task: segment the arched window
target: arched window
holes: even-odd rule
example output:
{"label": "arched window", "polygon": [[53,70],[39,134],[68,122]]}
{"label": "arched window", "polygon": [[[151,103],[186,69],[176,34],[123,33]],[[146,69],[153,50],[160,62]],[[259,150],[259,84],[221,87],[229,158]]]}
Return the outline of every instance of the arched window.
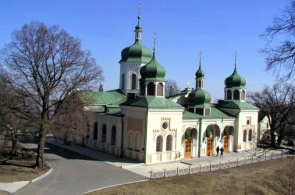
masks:
{"label": "arched window", "polygon": [[242,90],[241,96],[241,100],[245,100],[245,90]]}
{"label": "arched window", "polygon": [[140,134],[137,134],[136,137],[136,141],[135,145],[136,143],[135,150],[140,151],[141,145],[141,138]]}
{"label": "arched window", "polygon": [[98,130],[98,126],[97,122],[94,123],[93,134],[93,139],[96,140],[97,140],[98,135],[97,134]]}
{"label": "arched window", "polygon": [[133,150],[134,146],[134,134],[131,132],[129,135],[129,143],[128,148],[131,150]]}
{"label": "arched window", "polygon": [[198,88],[202,88],[202,83],[200,79],[198,83]]}
{"label": "arched window", "polygon": [[156,152],[162,152],[163,141],[163,137],[160,135],[159,135],[156,140]]}
{"label": "arched window", "polygon": [[112,130],[111,139],[111,145],[116,145],[116,127],[114,126],[112,126]]}
{"label": "arched window", "polygon": [[122,73],[122,77],[121,80],[122,78],[121,83],[121,89],[124,90],[125,82],[125,75],[123,74]]}
{"label": "arched window", "polygon": [[132,89],[136,89],[136,74],[132,74],[131,88]]}
{"label": "arched window", "polygon": [[150,82],[147,87],[148,88],[147,91],[147,95],[155,95],[155,87],[154,83]]}
{"label": "arched window", "polygon": [[239,100],[240,98],[240,92],[237,90],[235,90],[234,93],[234,100]]}
{"label": "arched window", "polygon": [[227,90],[227,100],[232,100],[232,94],[231,90]]}
{"label": "arched window", "polygon": [[252,141],[252,130],[250,128],[248,136],[248,141]]}
{"label": "arched window", "polygon": [[159,96],[163,96],[163,84],[161,83],[159,83],[157,87],[157,95]]}
{"label": "arched window", "polygon": [[166,151],[171,151],[172,149],[172,136],[170,135],[168,135],[166,139]]}
{"label": "arched window", "polygon": [[102,129],[102,142],[105,143],[106,141],[106,126],[107,125],[103,124]]}
{"label": "arched window", "polygon": [[243,133],[243,142],[246,142],[247,140],[247,130],[244,130]]}

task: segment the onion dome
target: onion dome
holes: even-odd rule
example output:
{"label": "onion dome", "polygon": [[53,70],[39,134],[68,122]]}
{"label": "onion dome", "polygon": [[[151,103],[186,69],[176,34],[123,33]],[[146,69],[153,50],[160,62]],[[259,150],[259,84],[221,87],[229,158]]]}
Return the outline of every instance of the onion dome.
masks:
{"label": "onion dome", "polygon": [[121,53],[121,59],[119,62],[119,63],[123,62],[136,63],[147,63],[151,60],[152,56],[152,52],[146,47],[141,44],[141,37],[142,29],[140,25],[140,21],[141,17],[139,15],[138,18],[138,23],[136,27],[135,28],[135,43],[132,45],[123,49]]}
{"label": "onion dome", "polygon": [[201,65],[200,65],[198,70],[195,74],[195,75],[197,79],[200,78],[204,78],[205,74],[203,70],[201,69]]}
{"label": "onion dome", "polygon": [[140,69],[141,79],[143,80],[160,81],[164,81],[164,79],[166,72],[165,68],[156,60],[155,53],[154,53],[152,58],[150,62],[148,63]]}
{"label": "onion dome", "polygon": [[200,89],[196,89],[192,91],[191,92],[188,97],[189,103],[191,104],[195,104],[197,105],[202,104],[202,105],[206,104],[210,104],[211,98],[211,96],[206,90],[202,89],[198,88]]}
{"label": "onion dome", "polygon": [[136,40],[134,44],[122,50],[121,54],[121,58],[120,63],[123,62],[129,62],[133,63],[134,62],[138,63],[139,62],[143,63],[147,63],[151,60],[152,56],[152,52],[146,47],[142,45],[140,40]]}
{"label": "onion dome", "polygon": [[226,88],[238,87],[245,88],[246,82],[245,78],[244,78],[240,75],[237,73],[236,67],[235,66],[234,72],[230,76],[225,79],[225,82]]}

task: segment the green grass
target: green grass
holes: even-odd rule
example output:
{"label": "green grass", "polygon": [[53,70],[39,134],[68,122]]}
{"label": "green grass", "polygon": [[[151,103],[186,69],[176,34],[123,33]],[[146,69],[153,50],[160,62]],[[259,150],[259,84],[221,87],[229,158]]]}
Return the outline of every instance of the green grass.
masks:
{"label": "green grass", "polygon": [[282,179],[285,172],[289,168],[289,164],[292,163],[295,168],[295,159],[289,158],[285,159],[280,159],[242,166],[230,169],[226,169],[218,171],[189,175],[153,180],[145,182],[124,185],[105,189],[86,194],[89,195],[98,195],[102,194],[119,195],[127,195],[137,194],[146,195],[155,194],[164,195],[179,194],[184,195],[188,194],[192,195],[201,194],[222,194],[226,195],[251,194],[269,195],[276,194],[285,194],[286,184],[286,180]]}

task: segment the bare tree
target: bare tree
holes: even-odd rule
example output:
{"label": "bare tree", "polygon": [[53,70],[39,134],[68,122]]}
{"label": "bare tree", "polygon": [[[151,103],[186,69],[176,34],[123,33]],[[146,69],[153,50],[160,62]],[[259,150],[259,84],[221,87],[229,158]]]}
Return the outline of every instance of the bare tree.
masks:
{"label": "bare tree", "polygon": [[[293,0],[290,6],[282,10],[279,16],[274,17],[272,25],[267,27],[265,31],[261,36],[265,41],[266,39],[266,44],[265,48],[260,51],[266,55],[266,70],[273,70],[282,81],[284,81],[294,77],[295,61],[295,44],[294,40],[295,34],[295,1]],[[280,42],[276,41],[278,40],[283,40]]]}
{"label": "bare tree", "polygon": [[63,137],[65,143],[69,143],[74,144],[77,140],[81,139],[83,145],[84,138],[89,135],[90,128],[90,124],[93,124],[95,119],[95,112],[90,111],[85,108],[92,103],[92,98],[86,99],[81,97],[81,92],[78,91],[70,95],[59,110],[54,122],[54,134],[60,136],[60,138]]}
{"label": "bare tree", "polygon": [[59,110],[63,105],[73,90],[79,88],[83,90],[93,88],[99,81],[103,80],[102,70],[91,56],[90,51],[82,51],[80,41],[70,35],[65,31],[56,26],[47,27],[45,24],[38,22],[32,22],[23,26],[20,30],[16,30],[12,35],[12,40],[2,51],[4,62],[9,72],[13,76],[12,84],[14,91],[19,95],[25,98],[26,107],[25,116],[35,129],[38,143],[36,166],[40,168],[44,167],[45,162],[44,153],[44,149],[45,137],[49,130],[53,128],[53,122]]}
{"label": "bare tree", "polygon": [[286,129],[286,124],[288,124],[288,119],[293,113],[295,109],[295,88],[291,83],[287,83],[282,85],[276,84],[271,87],[265,86],[262,92],[249,92],[248,95],[249,99],[253,102],[255,106],[257,106],[264,115],[268,117],[269,125],[270,123],[271,142],[271,146],[275,148],[276,143],[275,136],[275,132],[278,133],[278,145],[280,145],[283,136]]}
{"label": "bare tree", "polygon": [[171,79],[167,79],[165,83],[165,90],[170,92],[171,95],[170,89],[171,90],[173,90],[173,93],[177,93],[180,89],[178,86],[176,81]]}

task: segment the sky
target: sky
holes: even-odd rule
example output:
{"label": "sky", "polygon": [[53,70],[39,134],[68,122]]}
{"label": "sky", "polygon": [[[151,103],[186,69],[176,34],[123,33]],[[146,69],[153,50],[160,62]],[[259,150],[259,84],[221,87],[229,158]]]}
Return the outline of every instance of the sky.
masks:
{"label": "sky", "polygon": [[156,32],[158,37],[156,41],[156,55],[158,62],[167,69],[165,79],[174,79],[182,90],[186,87],[188,82],[190,88],[195,88],[195,73],[198,69],[199,63],[199,52],[202,52],[202,68],[205,73],[205,89],[212,95],[212,101],[224,98],[224,80],[231,75],[234,69],[235,53],[237,51],[237,72],[247,80],[246,91],[261,91],[265,85],[271,85],[275,79],[273,72],[266,72],[264,57],[259,51],[265,46],[265,41],[258,36],[264,32],[266,27],[272,24],[273,17],[290,4],[290,0],[160,0],[143,0],[139,1],[129,0],[0,0],[0,49],[10,42],[13,31],[18,30],[25,24],[35,21],[44,22],[47,26],[58,25],[72,36],[81,40],[83,50],[89,50],[103,70],[105,79],[103,83],[105,91],[119,88],[119,76],[121,51],[134,43],[134,29],[137,24],[138,2],[142,4],[141,15],[141,24],[143,31],[141,43],[152,50],[153,46],[153,33]]}

